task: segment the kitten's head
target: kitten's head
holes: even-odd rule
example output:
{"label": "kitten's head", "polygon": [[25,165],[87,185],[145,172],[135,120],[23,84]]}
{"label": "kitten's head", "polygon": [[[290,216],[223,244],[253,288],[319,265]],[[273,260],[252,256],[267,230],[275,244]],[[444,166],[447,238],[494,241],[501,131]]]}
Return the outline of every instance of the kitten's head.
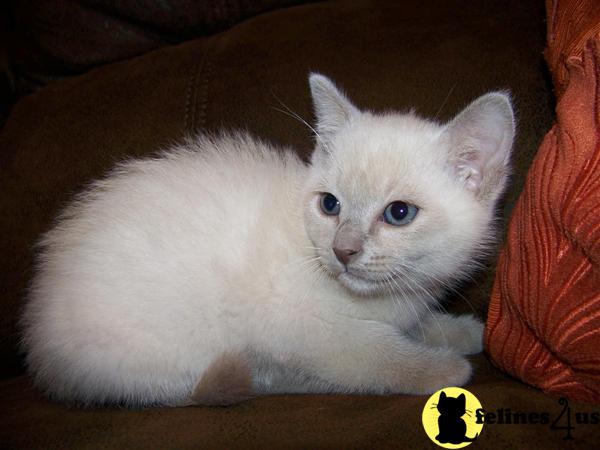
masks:
{"label": "kitten's head", "polygon": [[310,83],[317,121],[316,126],[317,142],[311,163],[311,173],[306,183],[305,226],[324,268],[345,287],[356,294],[373,295],[391,291],[402,291],[408,295],[418,290],[434,291],[469,273],[474,261],[490,243],[495,204],[507,181],[509,158],[515,132],[514,116],[509,98],[505,93],[490,93],[478,98],[449,123],[443,125],[419,118],[414,114],[375,114],[357,109],[328,78],[313,73]]}
{"label": "kitten's head", "polygon": [[438,401],[437,408],[441,415],[444,415],[457,417],[461,417],[465,414],[466,410],[466,398],[464,393],[462,393],[457,397],[450,397],[446,395],[444,391],[442,391]]}

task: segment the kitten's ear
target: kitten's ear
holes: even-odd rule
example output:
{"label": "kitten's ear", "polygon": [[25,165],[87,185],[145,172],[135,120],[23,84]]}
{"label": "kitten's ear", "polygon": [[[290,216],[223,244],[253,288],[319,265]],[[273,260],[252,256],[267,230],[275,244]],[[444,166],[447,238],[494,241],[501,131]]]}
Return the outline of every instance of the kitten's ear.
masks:
{"label": "kitten's ear", "polygon": [[482,201],[495,201],[502,192],[508,176],[510,155],[515,134],[515,120],[510,98],[505,92],[492,92],[478,98],[468,106],[455,118],[448,124],[444,134],[449,139],[450,149],[449,161],[459,180]]}
{"label": "kitten's ear", "polygon": [[461,393],[458,397],[458,399],[463,409],[466,405],[466,398],[464,393]]}
{"label": "kitten's ear", "polygon": [[441,401],[445,399],[446,399],[446,395],[444,391],[443,390],[440,394],[439,401]]}
{"label": "kitten's ear", "polygon": [[325,147],[332,137],[343,125],[352,120],[355,115],[359,114],[359,111],[335,85],[330,79],[322,75],[313,72],[309,77],[309,81],[314,108],[316,117],[316,130],[318,134],[317,138]]}

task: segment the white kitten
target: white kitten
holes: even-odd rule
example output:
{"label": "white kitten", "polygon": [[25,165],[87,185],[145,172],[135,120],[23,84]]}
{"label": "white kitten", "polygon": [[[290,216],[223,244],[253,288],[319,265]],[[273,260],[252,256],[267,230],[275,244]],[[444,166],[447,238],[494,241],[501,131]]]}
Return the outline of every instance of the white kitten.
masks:
{"label": "white kitten", "polygon": [[309,78],[317,119],[317,144],[309,167],[290,150],[280,151],[243,134],[215,139],[200,136],[153,159],[128,161],[81,195],[61,216],[57,226],[43,238],[38,270],[23,317],[23,348],[37,385],[56,399],[86,404],[111,402],[134,405],[230,404],[255,394],[279,392],[431,393],[445,386],[466,384],[471,374],[470,364],[462,355],[481,351],[483,324],[471,316],[454,317],[436,312],[435,305],[445,286],[470,273],[473,263],[489,243],[495,203],[504,188],[515,124],[509,98],[501,92],[482,95],[449,124],[442,125],[407,114],[376,114],[358,111],[328,78],[315,74]]}

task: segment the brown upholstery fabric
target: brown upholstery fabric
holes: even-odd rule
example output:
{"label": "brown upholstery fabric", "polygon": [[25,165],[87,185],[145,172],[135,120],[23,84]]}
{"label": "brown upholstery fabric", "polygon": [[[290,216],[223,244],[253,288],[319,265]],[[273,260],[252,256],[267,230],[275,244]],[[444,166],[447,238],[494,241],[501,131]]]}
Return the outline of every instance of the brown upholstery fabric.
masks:
{"label": "brown upholstery fabric", "polygon": [[264,12],[306,1],[300,0],[213,0],[209,1],[181,0],[156,1],[152,0],[62,0],[49,1],[28,0],[12,0],[18,32],[12,49],[15,59],[20,91],[41,85],[54,78],[70,74],[79,73],[96,66],[129,58],[165,45],[178,43],[196,37],[207,36],[228,28],[245,19]]}
{"label": "brown upholstery fabric", "polygon": [[[475,0],[467,7],[460,0],[435,0],[396,2],[364,0],[313,3],[271,12],[246,20],[219,34],[159,49],[132,59],[100,67],[78,76],[54,82],[17,102],[0,136],[0,345],[3,380],[0,384],[0,442],[9,448],[49,448],[336,447],[430,447],[419,419],[426,398],[413,396],[280,396],[257,399],[232,408],[184,408],[135,411],[109,409],[87,410],[72,409],[43,400],[21,371],[15,349],[17,316],[32,269],[32,245],[74,193],[124,157],[150,154],[189,132],[243,127],[270,141],[296,146],[304,157],[311,149],[310,131],[300,123],[279,112],[280,102],[312,121],[306,75],[313,69],[333,77],[360,106],[376,110],[417,108],[422,114],[445,120],[478,95],[493,88],[511,89],[520,121],[514,156],[515,176],[503,209],[505,216],[511,209],[539,141],[551,123],[551,98],[542,64],[544,40],[543,3],[537,2]],[[482,355],[476,357],[476,375],[470,387],[487,409],[508,408],[515,410],[561,412],[556,399],[499,374]],[[548,449],[561,443],[562,436],[541,425],[485,426],[477,446],[495,448],[516,448],[533,442]],[[494,266],[465,286],[451,307],[455,310],[485,312]],[[596,426],[580,427],[575,430],[576,444],[590,447],[599,436]]]}

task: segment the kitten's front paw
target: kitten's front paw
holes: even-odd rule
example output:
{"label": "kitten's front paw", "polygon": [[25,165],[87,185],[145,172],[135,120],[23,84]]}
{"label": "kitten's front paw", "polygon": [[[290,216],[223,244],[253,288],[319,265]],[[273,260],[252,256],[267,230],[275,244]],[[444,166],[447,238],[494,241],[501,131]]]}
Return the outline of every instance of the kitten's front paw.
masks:
{"label": "kitten's front paw", "polygon": [[431,394],[443,388],[451,386],[463,386],[468,382],[472,374],[472,367],[470,362],[462,356],[451,353],[442,356],[437,359],[435,368],[429,370],[422,376],[418,393],[423,394]]}
{"label": "kitten's front paw", "polygon": [[457,327],[453,336],[451,347],[460,353],[460,354],[467,355],[480,353],[483,349],[483,341],[484,323],[479,319],[471,315],[463,315],[455,318]]}
{"label": "kitten's front paw", "polygon": [[[421,328],[425,333],[425,343],[430,346],[450,349],[463,355],[475,354],[483,351],[483,335],[484,325],[482,321],[472,315],[466,315],[456,316],[449,314],[434,314],[429,317],[426,317],[426,321]],[[414,337],[418,340],[418,334]]]}

